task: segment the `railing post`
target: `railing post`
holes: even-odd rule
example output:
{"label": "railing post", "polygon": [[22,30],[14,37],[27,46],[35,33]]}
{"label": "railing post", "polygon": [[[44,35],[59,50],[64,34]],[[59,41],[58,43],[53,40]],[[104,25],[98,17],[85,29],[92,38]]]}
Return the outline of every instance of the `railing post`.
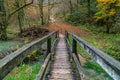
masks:
{"label": "railing post", "polygon": [[77,53],[77,43],[75,39],[73,39],[72,48],[72,53],[78,54]]}
{"label": "railing post", "polygon": [[47,56],[50,52],[51,54],[51,39],[50,37],[47,41]]}
{"label": "railing post", "polygon": [[77,52],[77,42],[74,38],[73,40],[72,47],[72,52],[73,54],[74,52],[77,57],[79,61],[79,58]]}
{"label": "railing post", "polygon": [[57,31],[55,37],[56,38],[58,38],[59,34],[59,31]]}
{"label": "railing post", "polygon": [[65,29],[65,33],[67,40],[68,38],[68,33]]}

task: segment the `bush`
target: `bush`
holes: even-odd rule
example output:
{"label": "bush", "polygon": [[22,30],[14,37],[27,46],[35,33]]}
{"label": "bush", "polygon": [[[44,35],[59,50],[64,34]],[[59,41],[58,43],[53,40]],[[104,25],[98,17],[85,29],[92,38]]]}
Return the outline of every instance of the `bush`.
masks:
{"label": "bush", "polygon": [[120,61],[120,52],[119,54],[120,50],[120,46],[118,45],[111,45],[113,46],[109,46],[106,51],[106,53],[107,53],[119,61]]}
{"label": "bush", "polygon": [[86,11],[85,13],[83,9],[83,11],[80,11],[79,7],[78,9],[74,11],[74,12],[70,14],[70,13],[64,16],[65,21],[66,21],[71,24],[76,25],[82,24],[86,22],[87,15]]}
{"label": "bush", "polygon": [[65,18],[66,21],[70,23],[75,25],[79,23],[80,23],[80,12],[76,11],[74,13],[66,15]]}

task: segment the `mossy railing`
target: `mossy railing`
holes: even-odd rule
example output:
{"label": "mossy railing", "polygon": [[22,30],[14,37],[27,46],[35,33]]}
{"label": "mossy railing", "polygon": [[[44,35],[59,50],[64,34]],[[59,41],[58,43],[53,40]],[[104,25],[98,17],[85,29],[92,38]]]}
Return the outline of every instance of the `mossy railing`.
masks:
{"label": "mossy railing", "polygon": [[76,60],[80,60],[78,59],[77,48],[77,42],[78,44],[79,45],[88,53],[92,56],[93,60],[97,62],[114,80],[119,80],[120,78],[120,62],[116,60],[102,51],[98,49],[91,45],[87,42],[82,39],[74,34],[71,33],[67,31],[65,31],[66,35],[66,38],[69,42],[69,39],[67,38],[71,37],[73,39],[72,44],[72,52],[73,54],[74,52],[73,57],[77,57],[75,59],[77,63],[75,64],[79,65],[79,62]]}
{"label": "mossy railing", "polygon": [[57,40],[58,34],[58,30],[53,32],[52,32],[45,36],[44,37],[32,42],[27,44],[16,51],[7,56],[1,60],[0,61],[0,80],[1,80],[15,67],[21,64],[28,54],[30,54],[34,49],[39,48],[40,48],[40,47],[43,43],[47,42],[47,53],[46,58],[50,52],[51,54],[51,38],[54,36]]}

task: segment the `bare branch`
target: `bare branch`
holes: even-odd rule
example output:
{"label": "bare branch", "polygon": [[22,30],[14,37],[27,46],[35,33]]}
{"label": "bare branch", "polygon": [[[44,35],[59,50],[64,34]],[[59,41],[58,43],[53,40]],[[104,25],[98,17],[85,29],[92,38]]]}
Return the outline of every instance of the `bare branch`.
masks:
{"label": "bare branch", "polygon": [[8,15],[8,18],[9,20],[11,16],[15,14],[15,13],[28,6],[32,4],[33,4],[34,0],[31,1],[31,2],[22,6],[14,11]]}

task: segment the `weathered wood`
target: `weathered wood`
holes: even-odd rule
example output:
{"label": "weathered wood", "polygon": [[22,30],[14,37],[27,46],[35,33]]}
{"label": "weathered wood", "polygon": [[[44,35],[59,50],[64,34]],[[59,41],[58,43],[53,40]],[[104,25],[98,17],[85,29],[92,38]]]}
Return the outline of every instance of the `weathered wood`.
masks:
{"label": "weathered wood", "polygon": [[61,34],[60,39],[57,45],[55,55],[55,60],[52,66],[51,75],[49,78],[49,80],[73,80],[73,77],[71,73],[72,73],[72,72],[69,60],[69,56],[67,50],[66,44],[63,36]]}
{"label": "weathered wood", "polygon": [[41,68],[36,78],[36,80],[42,80],[44,74],[48,64],[50,59],[51,54],[48,54],[48,55],[45,60],[44,63]]}
{"label": "weathered wood", "polygon": [[73,59],[75,63],[74,65],[76,65],[77,69],[79,74],[76,75],[79,75],[81,80],[85,80],[85,77],[82,71],[82,66],[81,68],[80,62],[78,57],[79,56],[74,53],[72,53],[72,48],[70,47],[70,43],[68,39],[66,37],[66,41],[69,53],[71,57],[71,59]]}
{"label": "weathered wood", "polygon": [[75,39],[73,39],[72,46],[72,53],[75,53],[77,56],[77,43]]}
{"label": "weathered wood", "polygon": [[50,53],[51,53],[51,39],[50,37],[47,41],[47,54]]}
{"label": "weathered wood", "polygon": [[72,35],[69,31],[68,34],[70,36],[77,41],[80,46],[81,44],[81,48],[82,46],[86,51],[86,52],[90,54],[93,58],[106,72],[115,80],[119,80],[120,78],[120,62],[116,60],[110,56],[98,49],[88,43],[77,36],[73,34]]}
{"label": "weathered wood", "polygon": [[85,80],[85,77],[82,71],[82,69],[80,65],[79,61],[76,55],[75,54],[74,52],[73,54],[73,58],[77,66],[77,67],[80,77],[81,80]]}
{"label": "weathered wood", "polygon": [[31,51],[35,49],[40,47],[41,45],[42,44],[48,40],[50,38],[52,38],[50,37],[58,32],[56,31],[53,32],[46,36],[42,38],[37,40],[25,45],[25,46],[22,47],[18,50],[13,53],[12,53],[1,60],[0,61],[0,80],[2,80],[13,68],[21,63],[22,63],[22,62],[27,55],[31,53]]}

